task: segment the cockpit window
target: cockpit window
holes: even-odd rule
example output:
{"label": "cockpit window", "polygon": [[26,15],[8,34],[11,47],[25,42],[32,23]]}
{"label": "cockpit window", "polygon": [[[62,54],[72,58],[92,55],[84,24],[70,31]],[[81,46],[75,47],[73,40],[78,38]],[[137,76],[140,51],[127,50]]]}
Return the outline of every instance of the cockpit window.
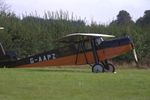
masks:
{"label": "cockpit window", "polygon": [[98,37],[100,38],[96,38],[95,41],[97,46],[99,46],[100,45],[102,41],[104,41],[102,37]]}

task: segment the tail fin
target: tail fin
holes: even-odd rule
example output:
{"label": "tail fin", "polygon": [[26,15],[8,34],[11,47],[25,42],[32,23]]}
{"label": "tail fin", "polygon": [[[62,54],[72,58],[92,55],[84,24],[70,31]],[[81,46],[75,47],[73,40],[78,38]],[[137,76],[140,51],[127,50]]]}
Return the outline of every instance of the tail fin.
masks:
{"label": "tail fin", "polygon": [[0,44],[0,68],[4,67],[5,65],[5,59],[6,57],[5,56],[6,54],[4,49],[1,43]]}
{"label": "tail fin", "polygon": [[0,44],[0,56],[6,55],[5,51],[1,43]]}

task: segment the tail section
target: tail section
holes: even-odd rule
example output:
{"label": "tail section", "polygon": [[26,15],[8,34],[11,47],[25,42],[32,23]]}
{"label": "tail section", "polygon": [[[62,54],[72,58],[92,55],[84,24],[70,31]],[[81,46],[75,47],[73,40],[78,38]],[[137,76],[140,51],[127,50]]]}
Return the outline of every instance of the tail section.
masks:
{"label": "tail section", "polygon": [[5,54],[6,54],[4,49],[1,43],[0,44],[0,67],[2,67],[6,64],[4,64],[6,57],[5,59]]}
{"label": "tail section", "polygon": [[1,43],[0,44],[0,56],[4,56],[6,54],[4,49]]}
{"label": "tail section", "polygon": [[0,68],[6,66],[6,67],[12,63],[12,61],[16,61],[17,59],[16,58],[16,54],[15,56],[14,52],[9,52],[11,51],[7,52],[5,51],[1,43],[0,44]]}

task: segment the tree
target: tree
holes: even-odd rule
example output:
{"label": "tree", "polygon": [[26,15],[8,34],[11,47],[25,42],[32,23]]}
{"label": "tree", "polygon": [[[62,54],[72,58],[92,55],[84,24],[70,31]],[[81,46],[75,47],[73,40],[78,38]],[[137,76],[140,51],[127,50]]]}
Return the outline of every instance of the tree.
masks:
{"label": "tree", "polygon": [[123,10],[121,10],[117,16],[117,19],[113,21],[112,21],[110,25],[114,24],[119,25],[127,25],[135,23],[133,22],[131,17],[129,13],[127,11]]}
{"label": "tree", "polygon": [[136,22],[136,24],[144,27],[145,26],[150,26],[150,10],[146,10],[144,13],[144,16],[139,18]]}
{"label": "tree", "polygon": [[8,4],[6,4],[4,0],[0,0],[0,13],[3,13],[9,11],[9,7],[10,8]]}

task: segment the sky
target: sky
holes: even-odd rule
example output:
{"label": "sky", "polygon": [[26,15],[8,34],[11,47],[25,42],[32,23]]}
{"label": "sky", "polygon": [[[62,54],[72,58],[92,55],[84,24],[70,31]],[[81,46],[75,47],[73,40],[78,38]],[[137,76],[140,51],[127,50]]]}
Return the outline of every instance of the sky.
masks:
{"label": "sky", "polygon": [[134,21],[143,16],[145,10],[150,10],[150,0],[5,0],[8,5],[10,5],[11,10],[15,12],[18,16],[20,16],[24,13],[31,13],[36,11],[40,16],[43,16],[45,11],[60,11],[58,10],[68,11],[70,15],[72,13],[75,15],[84,19],[86,18],[86,20],[89,24],[92,21],[96,21],[97,23],[106,24],[110,23],[113,19],[114,21],[120,10],[125,10],[130,13],[131,16]]}

